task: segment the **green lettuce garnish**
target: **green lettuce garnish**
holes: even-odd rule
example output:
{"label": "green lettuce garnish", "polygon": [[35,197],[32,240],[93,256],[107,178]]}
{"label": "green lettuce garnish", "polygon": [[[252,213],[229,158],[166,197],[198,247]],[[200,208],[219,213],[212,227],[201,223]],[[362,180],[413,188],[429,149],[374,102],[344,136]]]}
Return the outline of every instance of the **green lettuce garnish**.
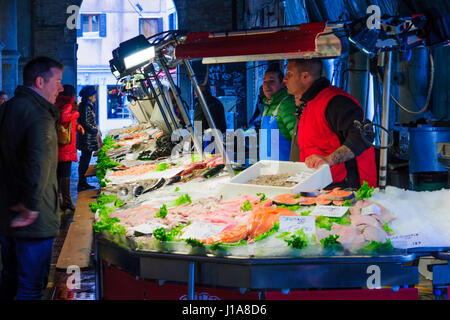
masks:
{"label": "green lettuce garnish", "polygon": [[263,193],[256,193],[256,195],[261,197],[260,200],[260,202],[264,201],[266,199],[266,195]]}
{"label": "green lettuce garnish", "polygon": [[284,241],[290,246],[296,249],[301,249],[307,247],[308,243],[308,239],[302,228],[302,229],[299,230],[295,232],[284,232],[277,238],[283,238]]}
{"label": "green lettuce garnish", "polygon": [[384,231],[391,235],[394,235],[394,233],[392,229],[390,227],[389,229],[388,222],[387,222],[382,225],[384,230],[386,230]]}
{"label": "green lettuce garnish", "polygon": [[99,196],[98,195],[97,201],[100,205],[104,204],[113,203],[117,200],[117,196],[113,194],[107,195],[103,193]]}
{"label": "green lettuce garnish", "polygon": [[117,224],[121,221],[116,217],[109,217],[110,214],[116,210],[114,208],[104,206],[99,209],[99,220],[93,223],[93,228],[95,232],[100,232],[106,230],[113,234],[126,234],[126,230],[125,230],[124,226]]}
{"label": "green lettuce garnish", "polygon": [[182,233],[182,229],[190,224],[190,223],[186,224],[180,224],[177,226],[173,228],[168,232],[167,231],[164,227],[159,228],[155,230],[154,229],[153,235],[157,240],[162,241],[172,241],[177,240]]}
{"label": "green lettuce garnish", "polygon": [[352,202],[349,200],[345,200],[344,204],[341,206],[345,206],[350,207],[352,206]]}
{"label": "green lettuce garnish", "polygon": [[106,137],[103,141],[103,146],[99,149],[97,157],[97,169],[96,176],[99,181],[100,181],[100,185],[101,187],[105,187],[106,186],[106,182],[104,179],[107,170],[111,168],[119,166],[120,164],[111,160],[107,153],[108,150],[113,148],[115,143],[113,139],[110,137]]}
{"label": "green lettuce garnish", "polygon": [[126,230],[124,226],[117,223],[113,223],[115,224],[112,224],[109,230],[110,234],[114,235],[117,234],[121,234],[125,235],[126,234]]}
{"label": "green lettuce garnish", "polygon": [[266,238],[275,233],[279,231],[279,221],[276,221],[274,225],[271,229],[264,233],[257,235],[254,239],[255,241],[259,241]]}
{"label": "green lettuce garnish", "polygon": [[167,207],[164,203],[162,206],[157,213],[156,212],[155,218],[165,218],[168,212]]}
{"label": "green lettuce garnish", "polygon": [[89,205],[91,212],[95,213],[97,210],[101,208],[101,207],[98,203],[94,202],[90,203],[89,204]]}
{"label": "green lettuce garnish", "polygon": [[164,171],[170,168],[170,166],[166,163],[162,163],[158,164],[156,169],[153,171]]}
{"label": "green lettuce garnish", "polygon": [[337,242],[337,240],[339,237],[339,235],[331,235],[327,237],[320,240],[320,242],[324,249],[331,251],[341,251],[344,249],[341,243]]}
{"label": "green lettuce garnish", "polygon": [[285,208],[289,209],[294,212],[295,212],[301,208],[301,205],[277,205],[277,208]]}
{"label": "green lettuce garnish", "polygon": [[115,206],[118,207],[120,207],[124,205],[124,202],[120,199],[119,199],[115,202]]}
{"label": "green lettuce garnish", "polygon": [[189,195],[188,194],[184,194],[177,199],[173,201],[168,205],[172,207],[176,206],[179,206],[186,203],[192,203],[192,201]]}
{"label": "green lettuce garnish", "polygon": [[371,197],[373,190],[374,192],[374,187],[369,187],[367,182],[365,181],[364,180],[363,184],[357,192],[356,198],[359,200],[366,199]]}
{"label": "green lettuce garnish", "polygon": [[378,242],[373,240],[369,243],[365,245],[360,249],[359,248],[358,253],[363,254],[374,254],[389,253],[395,250],[390,241],[390,239],[387,239],[387,241],[383,243],[384,242]]}
{"label": "green lettuce garnish", "polygon": [[165,228],[163,227],[156,229],[153,231],[153,235],[157,240],[162,241],[169,241],[169,235]]}
{"label": "green lettuce garnish", "polygon": [[209,247],[212,251],[219,250],[226,250],[226,247],[229,246],[238,246],[247,245],[247,241],[246,241],[242,239],[240,241],[232,243],[225,243],[219,242],[211,244]]}
{"label": "green lettuce garnish", "polygon": [[345,215],[339,218],[335,217],[331,217],[321,216],[317,217],[315,222],[317,227],[326,229],[330,231],[332,227],[332,224],[335,223],[342,225],[350,225],[351,223],[349,212],[348,211]]}
{"label": "green lettuce garnish", "polygon": [[189,239],[185,239],[185,243],[193,247],[195,247],[204,248],[204,244],[201,242],[197,240],[192,238],[187,238]]}
{"label": "green lettuce garnish", "polygon": [[240,207],[241,210],[245,212],[250,211],[252,208],[251,204],[249,200],[246,200],[243,205],[243,206]]}
{"label": "green lettuce garnish", "polygon": [[308,211],[303,211],[299,214],[302,216],[309,216],[309,214],[314,210],[306,210]]}

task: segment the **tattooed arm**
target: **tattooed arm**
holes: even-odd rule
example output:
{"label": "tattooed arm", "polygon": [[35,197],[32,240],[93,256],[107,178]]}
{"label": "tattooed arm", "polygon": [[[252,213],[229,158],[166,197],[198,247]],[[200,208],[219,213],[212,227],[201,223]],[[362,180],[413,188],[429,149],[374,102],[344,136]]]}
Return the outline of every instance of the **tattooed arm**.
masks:
{"label": "tattooed arm", "polygon": [[317,155],[311,155],[305,159],[305,163],[307,167],[316,169],[323,164],[327,164],[331,166],[353,159],[355,155],[347,146],[343,145],[343,146],[339,147],[336,151],[329,155],[325,157]]}

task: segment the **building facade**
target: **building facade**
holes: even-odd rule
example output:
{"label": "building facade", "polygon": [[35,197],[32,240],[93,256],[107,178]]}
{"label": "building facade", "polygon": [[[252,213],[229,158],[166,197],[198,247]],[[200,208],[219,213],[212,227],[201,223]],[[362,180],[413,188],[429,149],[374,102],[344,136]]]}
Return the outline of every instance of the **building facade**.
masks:
{"label": "building facade", "polygon": [[128,101],[120,93],[117,86],[117,79],[112,75],[109,65],[109,61],[112,57],[112,51],[118,47],[120,43],[142,34],[147,37],[168,30],[177,29],[177,22],[175,6],[171,0],[133,1],[101,0],[84,0],[80,9],[79,25],[77,27],[77,42],[78,46],[77,57],[78,72],[77,77],[77,86],[79,91],[84,85],[93,85],[97,87],[97,115],[100,130],[105,134],[110,130],[131,125],[136,122],[127,107]]}

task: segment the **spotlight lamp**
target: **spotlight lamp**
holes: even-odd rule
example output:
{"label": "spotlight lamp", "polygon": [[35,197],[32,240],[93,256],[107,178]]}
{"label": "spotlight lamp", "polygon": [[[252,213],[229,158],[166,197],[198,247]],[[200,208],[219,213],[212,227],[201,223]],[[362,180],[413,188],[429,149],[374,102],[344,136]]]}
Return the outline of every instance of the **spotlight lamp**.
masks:
{"label": "spotlight lamp", "polygon": [[110,68],[115,77],[118,78],[131,74],[137,69],[150,63],[155,56],[155,47],[151,45],[143,34],[121,43],[112,53],[114,58],[110,62]]}

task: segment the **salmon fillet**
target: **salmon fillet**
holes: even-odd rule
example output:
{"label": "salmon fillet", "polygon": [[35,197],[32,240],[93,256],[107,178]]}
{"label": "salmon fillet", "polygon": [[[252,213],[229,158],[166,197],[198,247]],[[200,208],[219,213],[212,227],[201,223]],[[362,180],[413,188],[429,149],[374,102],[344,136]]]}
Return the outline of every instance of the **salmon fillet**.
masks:
{"label": "salmon fillet", "polygon": [[279,219],[280,216],[298,216],[294,212],[286,208],[279,208],[275,209],[269,208],[264,212],[255,213],[249,220],[248,229],[248,241],[253,242],[255,237],[266,232],[270,230]]}
{"label": "salmon fillet", "polygon": [[294,205],[298,204],[301,200],[301,197],[295,198],[296,195],[294,194],[281,194],[283,195],[279,195],[273,198],[273,202],[283,205]]}
{"label": "salmon fillet", "polygon": [[247,238],[247,226],[245,225],[239,225],[233,228],[219,233],[206,239],[200,240],[206,244],[210,244],[219,242],[226,243],[230,243],[237,242],[239,241]]}

